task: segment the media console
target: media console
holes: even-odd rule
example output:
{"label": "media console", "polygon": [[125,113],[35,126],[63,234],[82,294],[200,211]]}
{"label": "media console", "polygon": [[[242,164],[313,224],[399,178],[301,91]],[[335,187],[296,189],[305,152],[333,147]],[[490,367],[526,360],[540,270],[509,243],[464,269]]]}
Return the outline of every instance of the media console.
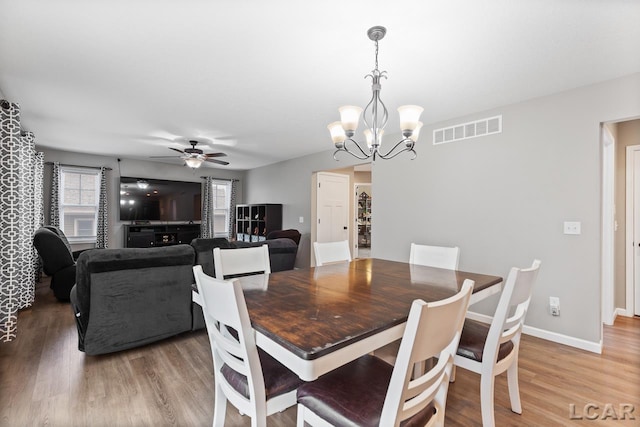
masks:
{"label": "media console", "polygon": [[124,246],[128,248],[143,248],[181,244],[189,244],[192,239],[200,237],[200,224],[148,224],[144,225],[124,225]]}

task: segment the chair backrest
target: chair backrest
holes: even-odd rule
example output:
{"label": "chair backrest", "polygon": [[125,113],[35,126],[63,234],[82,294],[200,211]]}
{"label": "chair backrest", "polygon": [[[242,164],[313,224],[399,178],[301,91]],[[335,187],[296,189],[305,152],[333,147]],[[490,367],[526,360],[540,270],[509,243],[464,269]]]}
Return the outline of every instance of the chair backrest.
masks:
{"label": "chair backrest", "polygon": [[258,247],[252,247],[232,249],[222,249],[217,247],[213,249],[213,254],[215,273],[215,277],[222,280],[231,276],[255,273],[263,273],[267,274],[271,272],[268,246],[266,244]]}
{"label": "chair backrest", "polygon": [[[214,365],[214,379],[226,397],[239,411],[248,415],[257,420],[266,418],[266,397],[264,381],[261,365],[242,288],[238,282],[220,280],[207,275],[202,270],[202,266],[196,265],[193,270],[197,288],[202,300],[203,313],[210,342]],[[234,371],[247,378],[248,392],[248,399],[234,388],[226,379],[223,369]]]}
{"label": "chair backrest", "polygon": [[315,262],[318,267],[328,263],[344,261],[350,262],[352,258],[350,253],[349,244],[347,240],[343,241],[320,243],[314,241],[314,246]]}
{"label": "chair backrest", "polygon": [[[397,426],[402,421],[420,412],[432,402],[438,412],[437,416],[443,421],[449,382],[452,370],[454,358],[460,337],[474,284],[472,280],[465,280],[461,291],[447,299],[427,304],[421,300],[415,300],[412,304],[381,414],[380,425]],[[415,364],[428,360],[433,357],[438,357],[438,362],[430,369],[426,370],[423,374],[413,378]]]}
{"label": "chair backrest", "polygon": [[298,230],[294,229],[287,229],[285,230],[275,230],[268,233],[266,239],[270,240],[278,238],[289,238],[294,241],[298,245],[299,245],[301,234]]}
{"label": "chair backrest", "polygon": [[411,245],[409,264],[417,264],[432,267],[454,270],[458,270],[460,247],[447,247],[423,245],[412,243]]}
{"label": "chair backrest", "polygon": [[483,363],[496,363],[500,345],[511,340],[517,350],[532,293],[533,286],[537,277],[541,261],[536,259],[530,268],[524,269],[513,267],[510,271],[502,291],[500,299],[486,339],[483,354]]}
{"label": "chair backrest", "polygon": [[63,231],[58,227],[50,225],[46,225],[42,227],[50,230],[60,237],[63,242],[68,249],[70,253],[73,253],[73,251],[70,244]]}
{"label": "chair backrest", "polygon": [[44,272],[48,275],[53,275],[58,271],[75,263],[72,253],[65,238],[61,237],[56,231],[46,227],[41,227],[34,233],[33,244],[39,255],[42,260]]}

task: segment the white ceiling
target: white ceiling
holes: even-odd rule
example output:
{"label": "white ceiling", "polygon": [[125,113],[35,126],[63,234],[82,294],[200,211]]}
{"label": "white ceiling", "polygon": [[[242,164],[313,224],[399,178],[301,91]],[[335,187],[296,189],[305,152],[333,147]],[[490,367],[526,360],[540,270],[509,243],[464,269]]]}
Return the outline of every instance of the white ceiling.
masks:
{"label": "white ceiling", "polygon": [[[166,147],[187,148],[186,139],[199,138],[208,144],[204,151],[225,151],[230,169],[248,169],[332,148],[326,125],[338,118],[337,108],[343,104],[366,105],[370,96],[370,82],[364,78],[374,67],[374,44],[365,36],[368,28],[377,24],[387,27],[387,35],[380,43],[379,68],[388,72],[381,95],[392,115],[386,133],[394,133],[398,125],[395,108],[406,103],[424,106],[422,122],[430,123],[626,75],[640,71],[640,0],[431,0],[356,1],[164,0],[48,0],[0,0],[0,92],[9,100],[21,104],[23,129],[34,132],[39,147],[128,158],[173,155]],[[429,142],[425,135],[417,144]]]}

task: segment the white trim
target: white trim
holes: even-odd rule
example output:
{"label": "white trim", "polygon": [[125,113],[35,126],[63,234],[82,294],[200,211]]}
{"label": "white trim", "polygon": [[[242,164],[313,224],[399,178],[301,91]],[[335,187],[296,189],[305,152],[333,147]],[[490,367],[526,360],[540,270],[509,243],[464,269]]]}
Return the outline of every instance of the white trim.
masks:
{"label": "white trim", "polygon": [[633,204],[634,180],[633,155],[634,151],[640,151],[640,144],[626,147],[626,224],[625,237],[626,247],[625,251],[626,271],[626,301],[625,305],[628,315],[631,316],[635,313],[634,300],[634,243],[634,222],[633,218],[634,212]]}
{"label": "white trim", "polygon": [[619,307],[614,310],[614,323],[617,317],[618,316],[629,317],[633,317],[633,315],[628,312],[625,308],[621,308]]}
{"label": "white trim", "polygon": [[593,342],[570,336],[525,325],[523,328],[523,333],[529,335],[576,348],[599,354],[602,354],[603,344],[602,339],[598,342]]}
{"label": "white trim", "polygon": [[303,359],[281,345],[260,332],[256,330],[256,344],[263,350],[275,358],[305,381],[312,381],[325,374],[347,363],[397,340],[402,338],[406,324],[407,323],[403,323],[375,334],[315,359]]}
{"label": "white trim", "polygon": [[[570,336],[530,326],[524,325],[522,333],[549,341],[600,354],[602,353],[603,343],[601,339],[599,342],[593,342]],[[466,317],[470,319],[490,324],[492,320],[491,316],[473,312],[468,312]]]}
{"label": "white trim", "polygon": [[615,180],[615,152],[616,146],[615,139],[607,127],[602,124],[601,129],[602,151],[602,234],[602,243],[601,260],[602,264],[601,273],[601,309],[602,323],[608,325],[612,325],[615,318],[613,313],[614,309],[614,236],[615,232],[614,227],[615,216],[614,212],[615,200],[614,184]]}

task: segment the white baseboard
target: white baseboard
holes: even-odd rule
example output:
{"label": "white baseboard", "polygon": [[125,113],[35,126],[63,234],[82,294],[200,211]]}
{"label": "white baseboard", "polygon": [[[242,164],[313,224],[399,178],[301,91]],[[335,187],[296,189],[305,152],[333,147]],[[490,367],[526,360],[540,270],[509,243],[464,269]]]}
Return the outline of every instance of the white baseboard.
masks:
{"label": "white baseboard", "polygon": [[618,315],[625,317],[633,317],[634,315],[629,310],[622,308],[616,308],[614,311],[614,319],[615,321],[615,317]]}
{"label": "white baseboard", "polygon": [[[525,325],[524,324],[523,331],[524,334],[569,346],[581,349],[595,353],[601,354],[603,345],[602,340],[599,342],[593,342],[541,329]],[[491,323],[492,317],[487,315],[473,312],[467,312],[467,318],[485,323]]]}

